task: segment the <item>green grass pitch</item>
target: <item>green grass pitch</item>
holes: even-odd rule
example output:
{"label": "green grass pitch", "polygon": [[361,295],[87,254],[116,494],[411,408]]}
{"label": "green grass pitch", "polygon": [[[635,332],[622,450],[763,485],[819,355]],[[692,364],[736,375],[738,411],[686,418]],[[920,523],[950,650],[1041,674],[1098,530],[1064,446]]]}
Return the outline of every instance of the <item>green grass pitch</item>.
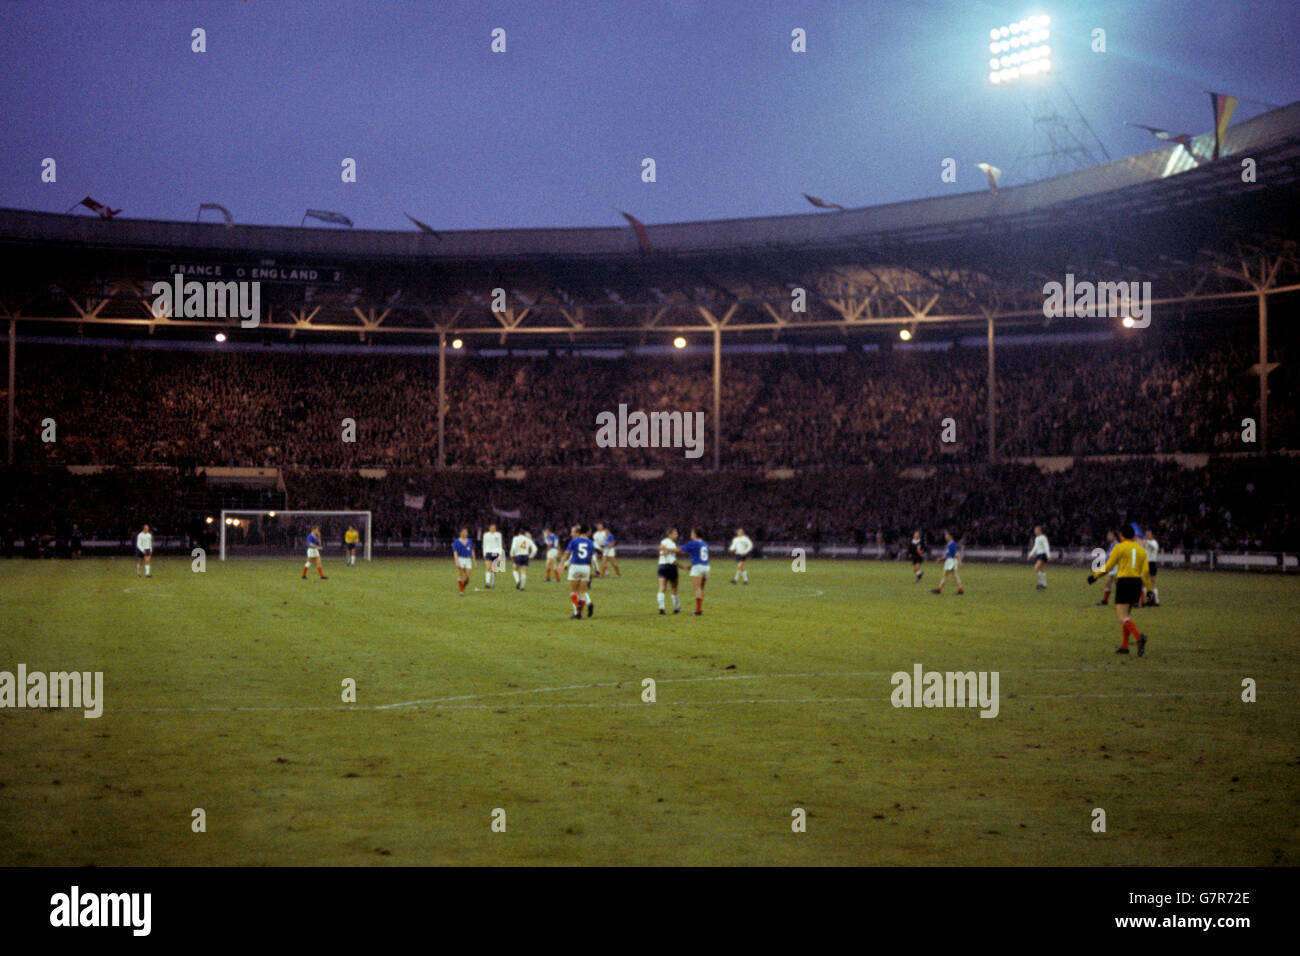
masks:
{"label": "green grass pitch", "polygon": [[[811,562],[802,574],[780,560],[752,562],[750,587],[728,585],[731,562],[718,562],[701,619],[693,616],[685,577],[683,615],[657,615],[653,564],[625,560],[622,579],[596,582],[594,619],[570,621],[565,585],[544,584],[536,564],[526,593],[505,584],[457,597],[451,559],[383,559],[353,568],[327,560],[328,581],[300,580],[301,559],[211,562],[202,574],[180,559],[158,560],[153,581],[136,579],[133,558],[0,562],[0,671],[104,671],[105,713],[97,720],[69,710],[0,709],[0,865],[848,864],[1284,864],[1300,863],[1300,673],[1296,641],[1300,580],[1283,576],[1162,572],[1160,608],[1136,612],[1151,639],[1146,658],[1114,656],[1119,626],[1079,568],[1052,568],[1047,592],[1036,592],[1030,567],[967,564],[965,595],[928,593],[940,566],[931,562],[920,586],[903,563]],[[893,708],[891,673],[923,669],[999,672],[1000,714],[987,720],[975,709]],[[1242,702],[1242,679],[1257,681],[1258,701]],[[642,702],[642,679],[656,680],[656,703]],[[356,680],[356,704],[341,702],[344,679]],[[1106,833],[1093,832],[1094,807],[1106,810]],[[794,808],[806,810],[806,833],[792,830]],[[192,831],[193,809],[204,809],[207,832]],[[505,810],[505,832],[492,832],[495,809]]]}

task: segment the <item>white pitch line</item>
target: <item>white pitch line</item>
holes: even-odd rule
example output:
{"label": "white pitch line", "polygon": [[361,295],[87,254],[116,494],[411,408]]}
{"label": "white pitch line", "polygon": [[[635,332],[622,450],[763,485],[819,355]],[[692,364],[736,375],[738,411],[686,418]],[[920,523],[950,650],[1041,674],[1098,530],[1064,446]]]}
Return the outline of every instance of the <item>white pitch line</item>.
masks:
{"label": "white pitch line", "polygon": [[[449,697],[382,705],[272,706],[125,708],[115,709],[119,713],[212,712],[248,712],[252,713],[307,712],[387,711],[399,708],[450,710],[627,708],[653,706],[640,701],[570,702],[535,704],[499,702],[491,703],[459,703],[493,697],[603,688],[638,683],[632,680]],[[1193,697],[1236,695],[1236,687],[1223,690],[1070,694],[1001,694],[1001,700],[1061,700]],[[665,706],[705,707],[744,704],[856,703],[889,702],[891,697],[872,697],[751,698],[710,701],[668,701],[656,702]],[[660,684],[731,680],[865,676],[882,676],[892,672],[871,671],[828,674],[747,675],[726,675],[692,678],[668,678],[656,682]],[[1036,673],[1052,673],[1097,670],[1089,668],[1073,669],[1045,669]],[[1269,692],[1280,695],[1300,695],[1300,690],[1278,690]]]}
{"label": "white pitch line", "polygon": [[[394,709],[469,700],[477,700],[494,697],[516,696],[619,686],[623,684],[639,684],[641,678],[629,678],[622,680],[588,684],[526,689],[422,699],[375,706],[375,709]],[[740,675],[716,675],[710,676],[656,679],[657,684],[750,680],[845,678],[869,676],[891,676],[898,671],[872,671],[777,674]],[[1100,668],[1050,668],[1024,669],[1019,673],[1080,673],[1096,671]]]}

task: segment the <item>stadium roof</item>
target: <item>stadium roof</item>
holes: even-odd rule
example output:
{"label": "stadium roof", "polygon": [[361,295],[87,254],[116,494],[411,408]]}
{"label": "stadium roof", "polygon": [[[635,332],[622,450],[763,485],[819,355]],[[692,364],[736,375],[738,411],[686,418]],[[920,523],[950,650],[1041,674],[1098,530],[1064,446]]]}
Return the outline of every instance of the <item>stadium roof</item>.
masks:
{"label": "stadium roof", "polygon": [[[533,229],[428,233],[166,222],[0,210],[0,315],[39,327],[77,323],[85,334],[120,334],[130,329],[184,336],[219,326],[247,335],[234,320],[159,318],[152,309],[151,285],[181,267],[190,279],[260,279],[263,318],[256,336],[426,336],[440,331],[533,343],[719,329],[727,335],[797,336],[910,323],[983,325],[991,315],[1001,324],[1043,324],[1043,284],[1053,280],[1150,281],[1157,304],[1180,313],[1252,296],[1259,281],[1286,293],[1298,283],[1295,213],[1300,195],[1300,102],[1229,127],[1219,161],[1210,161],[1212,135],[1027,185],[837,212],[647,226],[651,251],[643,251],[631,228]],[[807,312],[791,311],[793,289],[807,289]]]}

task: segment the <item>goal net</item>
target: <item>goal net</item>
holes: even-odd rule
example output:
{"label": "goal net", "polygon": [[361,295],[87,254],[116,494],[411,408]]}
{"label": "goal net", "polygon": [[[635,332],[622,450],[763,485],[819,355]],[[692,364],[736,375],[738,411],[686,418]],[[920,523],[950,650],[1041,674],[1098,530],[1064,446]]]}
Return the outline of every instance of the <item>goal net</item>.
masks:
{"label": "goal net", "polygon": [[356,549],[359,558],[371,560],[372,527],[370,511],[222,510],[220,529],[220,561],[228,557],[306,555],[306,538],[314,526],[320,527],[322,557],[327,561],[331,558],[342,558],[345,554],[345,536],[350,528],[359,532]]}

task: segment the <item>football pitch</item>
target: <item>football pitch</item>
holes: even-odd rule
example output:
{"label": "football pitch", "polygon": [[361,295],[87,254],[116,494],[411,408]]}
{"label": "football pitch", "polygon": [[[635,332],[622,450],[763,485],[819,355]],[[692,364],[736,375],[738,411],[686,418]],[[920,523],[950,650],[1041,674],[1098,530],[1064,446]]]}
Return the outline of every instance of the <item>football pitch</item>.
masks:
{"label": "football pitch", "polygon": [[[596,581],[594,618],[570,620],[566,584],[545,584],[535,563],[527,592],[516,591],[507,572],[489,592],[477,567],[469,594],[458,597],[451,559],[380,559],[354,568],[326,559],[327,581],[301,580],[302,559],[212,562],[199,574],[183,559],[159,559],[153,580],[137,579],[132,558],[0,562],[0,672],[103,671],[103,715],[93,720],[70,708],[0,708],[0,865],[699,865],[1264,865],[1300,863],[1300,662],[1296,642],[1300,581],[1289,576],[1162,571],[1160,608],[1135,612],[1150,641],[1145,658],[1115,656],[1119,625],[1082,568],[1053,568],[1041,593],[1028,566],[966,565],[964,595],[928,593],[940,573],[932,561],[918,586],[903,562],[810,562],[802,574],[780,559],[751,562],[751,586],[729,586],[732,562],[718,562],[698,619],[683,575],[683,614],[657,615],[654,564],[626,559],[622,578]],[[894,707],[892,674],[922,671],[998,673],[997,716],[981,717],[981,707]],[[1245,679],[1257,682],[1257,701],[1242,701]]]}

